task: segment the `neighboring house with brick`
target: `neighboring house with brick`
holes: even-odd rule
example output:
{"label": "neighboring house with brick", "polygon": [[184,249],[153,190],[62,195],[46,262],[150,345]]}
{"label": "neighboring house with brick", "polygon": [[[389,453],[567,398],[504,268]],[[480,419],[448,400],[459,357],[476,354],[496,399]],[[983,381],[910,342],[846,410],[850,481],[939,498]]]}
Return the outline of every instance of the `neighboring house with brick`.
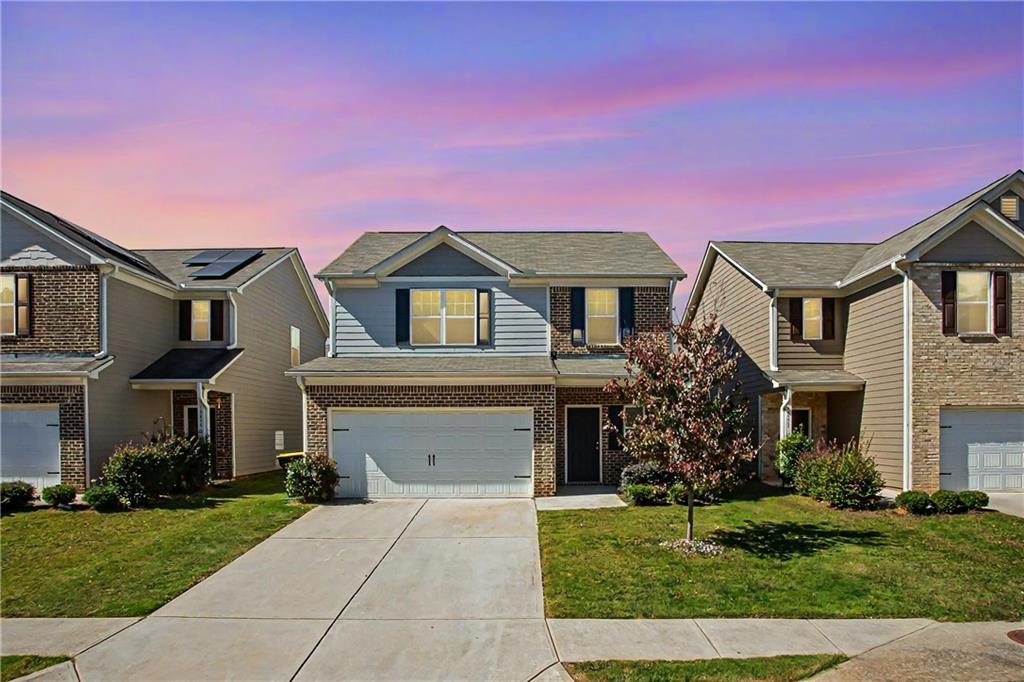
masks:
{"label": "neighboring house with brick", "polygon": [[431,232],[369,232],[359,238],[317,276],[329,290],[331,331],[328,355],[290,370],[305,391],[306,452],[327,454],[337,460],[342,478],[338,494],[349,497],[508,496],[552,495],[558,486],[589,483],[616,483],[627,460],[620,444],[602,428],[606,417],[617,424],[628,420],[628,412],[601,389],[611,378],[624,376],[623,339],[634,333],[664,330],[671,321],[671,294],[684,273],[645,232],[454,232],[442,226]]}
{"label": "neighboring house with brick", "polygon": [[323,353],[328,323],[297,250],[290,248],[239,249],[129,250],[19,198],[3,192],[0,257],[0,475],[5,479],[26,479],[38,488],[64,481],[81,489],[97,478],[116,445],[164,427],[177,433],[210,435],[216,454],[216,476],[225,478],[273,469],[277,452],[301,447],[302,410],[299,390],[284,370]]}
{"label": "neighboring house with brick", "polygon": [[740,352],[740,375],[753,409],[751,427],[764,443],[759,461],[762,478],[774,478],[774,445],[778,438],[799,427],[817,438],[838,439],[863,438],[888,487],[899,489],[973,489],[1024,493],[1024,238],[1021,215],[1024,198],[1024,173],[1017,170],[880,243],[710,242],[684,318],[694,321],[713,311]]}

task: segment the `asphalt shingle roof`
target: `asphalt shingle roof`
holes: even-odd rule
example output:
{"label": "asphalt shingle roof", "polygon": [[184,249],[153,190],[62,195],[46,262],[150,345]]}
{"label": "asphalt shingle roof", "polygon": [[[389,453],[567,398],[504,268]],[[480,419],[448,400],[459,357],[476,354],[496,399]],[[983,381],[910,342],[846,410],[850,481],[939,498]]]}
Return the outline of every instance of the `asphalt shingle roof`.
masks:
{"label": "asphalt shingle roof", "polygon": [[290,248],[263,248],[261,255],[243,267],[224,278],[194,279],[192,275],[204,267],[200,265],[185,265],[184,260],[210,249],[137,250],[136,252],[145,258],[163,273],[166,278],[175,285],[193,288],[216,287],[238,287],[281,258],[294,250]]}
{"label": "asphalt shingle roof", "polygon": [[242,353],[244,349],[202,348],[177,348],[166,353],[133,377],[132,381],[159,381],[178,380],[203,381],[211,379]]}
{"label": "asphalt shingle roof", "polygon": [[830,286],[844,278],[851,268],[874,245],[863,243],[805,243],[783,242],[745,242],[717,241],[711,243],[734,262],[770,288],[779,287],[801,287]]}
{"label": "asphalt shingle roof", "polygon": [[321,357],[293,368],[287,372],[293,375],[328,373],[334,374],[423,376],[438,375],[472,375],[495,376],[518,375],[543,376],[554,374],[554,369],[549,356],[499,356],[487,353],[472,356],[446,355],[416,355],[409,353],[359,357]]}

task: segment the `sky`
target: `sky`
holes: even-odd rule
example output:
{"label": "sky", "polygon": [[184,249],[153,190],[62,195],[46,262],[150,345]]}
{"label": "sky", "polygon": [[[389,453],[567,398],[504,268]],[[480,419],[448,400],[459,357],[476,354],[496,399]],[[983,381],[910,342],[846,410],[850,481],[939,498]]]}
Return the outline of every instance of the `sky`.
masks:
{"label": "sky", "polygon": [[331,3],[33,4],[4,2],[0,8],[0,174],[4,189],[132,248],[297,246],[312,273],[327,264],[363,231],[453,229],[612,229],[648,231],[689,274],[676,299],[683,304],[709,239],[878,242],[1024,163],[1024,3],[639,4],[353,4]]}

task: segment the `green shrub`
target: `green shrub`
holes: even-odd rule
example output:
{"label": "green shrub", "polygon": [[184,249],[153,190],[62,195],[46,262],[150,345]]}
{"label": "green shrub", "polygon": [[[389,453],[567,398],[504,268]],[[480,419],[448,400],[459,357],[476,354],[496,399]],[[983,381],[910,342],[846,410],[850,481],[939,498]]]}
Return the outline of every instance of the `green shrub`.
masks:
{"label": "green shrub", "polygon": [[675,483],[676,477],[653,462],[643,461],[631,464],[624,467],[620,475],[620,491],[624,492],[629,485],[669,486]]}
{"label": "green shrub", "polygon": [[803,455],[797,463],[794,482],[798,492],[838,508],[861,509],[869,508],[877,501],[883,482],[874,462],[864,454],[860,441],[852,440],[841,447],[835,443],[821,444]]}
{"label": "green shrub", "polygon": [[896,496],[895,501],[896,506],[903,509],[912,514],[918,515],[922,515],[930,513],[935,509],[929,496],[926,492],[915,490],[909,490],[902,492]]}
{"label": "green shrub", "polygon": [[624,494],[631,503],[636,506],[646,506],[664,504],[667,498],[667,493],[665,488],[661,486],[642,484],[631,484],[625,487]]}
{"label": "green shrub", "polygon": [[73,486],[65,484],[59,484],[44,488],[41,494],[42,499],[52,506],[68,505],[76,499],[77,491]]}
{"label": "green shrub", "polygon": [[0,504],[5,510],[12,510],[21,508],[27,505],[35,496],[35,490],[32,485],[24,481],[18,480],[0,483]]}
{"label": "green shrub", "polygon": [[784,483],[791,484],[795,476],[795,469],[800,457],[814,448],[814,441],[800,429],[777,441],[775,448],[776,455],[775,462],[775,467]]}
{"label": "green shrub", "polygon": [[122,502],[117,492],[113,486],[105,484],[91,486],[83,494],[83,500],[91,507],[99,512],[105,512],[116,511],[122,508]]}
{"label": "green shrub", "polygon": [[192,493],[205,487],[212,481],[214,458],[214,454],[209,440],[198,436],[166,436],[153,443],[163,449],[170,464],[173,474],[172,492]]}
{"label": "green shrub", "polygon": [[668,488],[666,495],[668,502],[672,504],[684,505],[688,503],[686,487],[680,483],[676,483]]}
{"label": "green shrub", "polygon": [[158,443],[150,443],[143,445],[129,443],[119,446],[103,469],[103,480],[113,488],[124,505],[130,507],[141,507],[151,504],[161,495],[169,494],[175,486],[175,474],[165,448]]}
{"label": "green shrub", "polygon": [[931,494],[931,500],[939,513],[948,514],[958,514],[966,511],[966,508],[961,501],[960,496],[957,492],[948,490],[939,490]]}
{"label": "green shrub", "polygon": [[961,503],[967,510],[979,510],[988,506],[989,502],[989,497],[985,492],[973,490],[967,490],[965,491],[960,491],[958,495]]}
{"label": "green shrub", "polygon": [[300,499],[305,502],[321,502],[326,501],[334,497],[339,477],[334,460],[324,455],[308,455],[290,463],[287,469],[285,481],[285,489],[288,496]]}

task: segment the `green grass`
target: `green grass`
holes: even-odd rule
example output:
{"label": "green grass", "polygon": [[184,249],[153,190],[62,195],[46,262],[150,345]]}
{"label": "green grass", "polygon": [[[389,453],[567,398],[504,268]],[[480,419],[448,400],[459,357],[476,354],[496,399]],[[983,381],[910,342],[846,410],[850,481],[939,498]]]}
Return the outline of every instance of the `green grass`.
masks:
{"label": "green grass", "polygon": [[755,485],[722,504],[695,509],[696,537],[714,539],[727,548],[719,557],[685,557],[659,546],[659,542],[685,537],[686,517],[685,506],[539,512],[540,543],[547,616],[565,618],[796,617],[925,617],[950,621],[1018,620],[1024,617],[1024,519],[992,512],[926,517],[901,516],[894,511],[858,512],[832,510],[810,499]]}
{"label": "green grass", "polygon": [[756,658],[699,660],[678,662],[670,661],[606,661],[564,664],[573,679],[579,682],[735,682],[748,681],[771,682],[788,682],[805,679],[821,671],[843,662],[847,658],[840,655],[800,655]]}
{"label": "green grass", "polygon": [[16,512],[0,519],[0,593],[0,609],[5,617],[139,616],[148,614],[307,511],[311,506],[288,502],[283,492],[283,475],[275,473],[242,479],[188,498],[165,502],[158,508],[103,514],[92,511],[71,512],[47,509]]}
{"label": "green grass", "polygon": [[30,655],[11,655],[0,658],[0,682],[7,682],[69,660],[67,656],[51,656],[47,657]]}

